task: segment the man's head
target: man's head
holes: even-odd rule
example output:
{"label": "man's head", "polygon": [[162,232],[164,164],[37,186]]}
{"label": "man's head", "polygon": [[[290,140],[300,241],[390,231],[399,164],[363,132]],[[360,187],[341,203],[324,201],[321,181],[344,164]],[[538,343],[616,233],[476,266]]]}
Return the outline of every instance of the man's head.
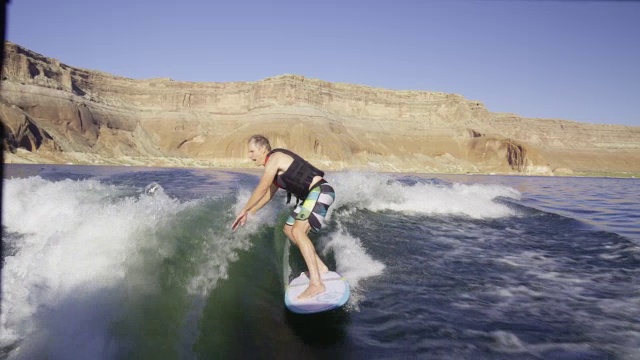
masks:
{"label": "man's head", "polygon": [[264,136],[260,135],[253,135],[248,141],[249,158],[254,161],[255,161],[258,166],[264,165],[266,161],[266,156],[269,151],[271,151],[271,146],[268,139]]}

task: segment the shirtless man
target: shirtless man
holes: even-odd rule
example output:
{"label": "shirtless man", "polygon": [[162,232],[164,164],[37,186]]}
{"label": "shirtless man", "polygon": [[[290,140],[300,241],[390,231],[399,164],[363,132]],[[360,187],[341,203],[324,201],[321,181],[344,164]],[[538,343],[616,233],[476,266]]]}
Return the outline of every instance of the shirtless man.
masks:
{"label": "shirtless man", "polygon": [[261,135],[253,135],[248,142],[249,158],[259,166],[264,166],[265,171],[252,195],[231,226],[234,231],[245,224],[249,214],[254,214],[272,199],[278,188],[285,189],[288,193],[296,196],[300,202],[291,213],[284,227],[284,233],[300,249],[309,270],[310,284],[297,298],[302,299],[310,298],[325,291],[325,286],[322,281],[321,274],[328,271],[327,267],[318,256],[308,236],[310,230],[316,233],[322,226],[328,209],[335,199],[334,189],[323,179],[324,173],[293,152],[283,149],[272,149],[268,139]]}

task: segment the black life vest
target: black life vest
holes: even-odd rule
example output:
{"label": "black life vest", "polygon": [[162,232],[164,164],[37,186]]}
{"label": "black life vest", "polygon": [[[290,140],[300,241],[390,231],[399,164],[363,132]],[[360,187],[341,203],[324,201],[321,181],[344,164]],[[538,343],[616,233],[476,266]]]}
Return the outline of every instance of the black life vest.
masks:
{"label": "black life vest", "polygon": [[267,154],[267,158],[275,152],[280,152],[292,157],[293,161],[286,171],[279,175],[276,175],[274,182],[277,186],[287,191],[287,203],[289,203],[291,194],[295,195],[298,201],[304,200],[308,195],[312,181],[315,176],[324,176],[324,172],[315,167],[298,155],[288,150],[278,148],[272,150]]}

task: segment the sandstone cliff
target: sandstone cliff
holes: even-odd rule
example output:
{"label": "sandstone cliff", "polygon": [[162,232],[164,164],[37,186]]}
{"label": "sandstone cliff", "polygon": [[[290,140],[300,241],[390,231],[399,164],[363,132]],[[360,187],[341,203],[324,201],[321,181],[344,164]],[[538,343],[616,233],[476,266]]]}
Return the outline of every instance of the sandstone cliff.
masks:
{"label": "sandstone cliff", "polygon": [[640,127],[585,124],[561,120],[526,119],[514,115],[489,112],[480,102],[468,100],[459,95],[435,92],[396,91],[310,79],[295,75],[284,75],[253,82],[211,83],[180,82],[169,79],[136,80],[68,66],[7,41],[0,102],[0,114],[7,133],[7,162],[32,162],[190,166],[245,167],[254,166],[246,160],[245,141],[251,134],[260,133],[270,138],[274,146],[290,148],[326,169],[358,168],[384,171],[560,174],[583,173],[640,173]]}

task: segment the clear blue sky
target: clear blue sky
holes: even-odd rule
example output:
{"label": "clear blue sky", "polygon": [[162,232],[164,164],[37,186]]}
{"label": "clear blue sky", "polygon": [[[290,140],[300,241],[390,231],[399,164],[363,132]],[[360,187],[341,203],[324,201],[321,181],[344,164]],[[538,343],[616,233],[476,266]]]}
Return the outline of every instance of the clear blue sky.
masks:
{"label": "clear blue sky", "polygon": [[631,1],[407,0],[232,0],[228,1],[128,0],[12,0],[8,7],[7,39],[39,53],[56,58],[71,66],[97,70],[132,78],[170,77],[176,80],[213,82],[254,81],[287,73],[334,82],[343,82],[392,89],[437,91],[460,94],[471,100],[481,101],[492,112],[510,112],[527,117],[558,118],[583,122],[619,124],[640,126],[640,2]]}

